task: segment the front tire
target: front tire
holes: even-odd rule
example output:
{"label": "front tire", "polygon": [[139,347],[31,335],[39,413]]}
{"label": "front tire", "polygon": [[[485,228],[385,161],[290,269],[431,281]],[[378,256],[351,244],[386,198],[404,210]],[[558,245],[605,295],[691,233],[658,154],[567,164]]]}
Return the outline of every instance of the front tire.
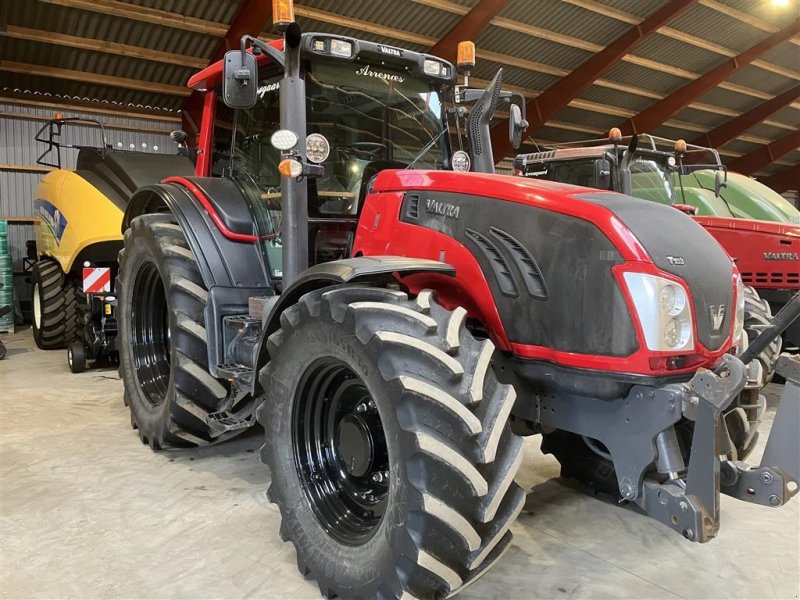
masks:
{"label": "front tire", "polygon": [[78,337],[78,322],[76,297],[59,264],[53,260],[43,259],[33,264],[31,281],[33,287],[32,296],[33,312],[32,327],[34,340],[39,349],[59,349],[64,348]]}
{"label": "front tire", "polygon": [[124,400],[131,412],[131,424],[139,433],[141,440],[155,449],[174,447],[199,446],[228,439],[240,433],[240,428],[216,436],[210,424],[210,415],[227,410],[238,419],[249,419],[255,410],[252,396],[232,397],[227,382],[212,377],[209,371],[204,309],[208,296],[194,256],[180,227],[170,214],[137,216],[125,234],[125,248],[121,251],[117,287],[119,294],[119,343],[120,367],[125,387]]}
{"label": "front tire", "polygon": [[[753,343],[764,328],[772,323],[773,316],[769,304],[759,296],[758,292],[752,286],[744,286],[745,298],[744,328],[748,338],[748,343]],[[779,335],[757,358],[761,364],[763,372],[762,387],[769,383],[774,376],[776,363],[781,353],[782,343],[781,337]]]}
{"label": "front tire", "polygon": [[271,361],[261,370],[260,381],[266,396],[258,417],[267,434],[262,456],[273,474],[267,497],[278,505],[282,516],[281,537],[295,544],[301,574],[315,578],[325,597],[397,599],[407,593],[419,598],[444,598],[484,573],[510,544],[510,527],[524,506],[525,492],[513,481],[523,456],[522,439],[511,432],[508,422],[515,398],[514,388],[498,382],[489,364],[495,347],[487,340],[477,341],[464,326],[465,310],[447,311],[432,300],[430,291],[422,292],[414,302],[400,291],[352,286],[338,286],[308,293],[281,315],[281,328],[268,339]]}

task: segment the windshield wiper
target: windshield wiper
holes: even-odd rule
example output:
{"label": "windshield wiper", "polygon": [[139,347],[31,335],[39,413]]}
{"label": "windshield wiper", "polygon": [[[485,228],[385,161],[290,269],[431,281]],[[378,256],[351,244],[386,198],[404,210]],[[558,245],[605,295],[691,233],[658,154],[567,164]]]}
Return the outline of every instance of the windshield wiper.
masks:
{"label": "windshield wiper", "polygon": [[439,134],[432,138],[430,142],[421,150],[413,160],[405,169],[410,169],[424,156],[428,153],[428,152],[436,143],[447,131],[447,127],[443,127]]}

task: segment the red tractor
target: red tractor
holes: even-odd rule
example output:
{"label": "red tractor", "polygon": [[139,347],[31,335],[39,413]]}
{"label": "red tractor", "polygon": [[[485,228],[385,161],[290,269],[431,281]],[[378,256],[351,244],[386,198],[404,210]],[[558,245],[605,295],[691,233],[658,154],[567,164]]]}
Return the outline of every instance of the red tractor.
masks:
{"label": "red tractor", "polygon": [[[262,456],[272,472],[268,495],[282,513],[281,537],[295,545],[300,572],[317,580],[323,595],[353,598],[437,598],[454,594],[481,575],[510,547],[511,527],[527,496],[513,480],[524,456],[522,436],[540,433],[566,469],[579,468],[587,459],[603,461],[618,494],[691,541],[706,542],[718,533],[720,492],[763,505],[783,505],[797,490],[793,432],[774,431],[764,467],[727,460],[726,426],[720,415],[745,386],[744,367],[731,352],[743,342],[743,291],[737,268],[704,230],[678,211],[656,207],[658,227],[641,212],[641,204],[616,193],[494,175],[488,124],[503,93],[500,72],[484,92],[457,87],[455,65],[434,56],[327,33],[301,33],[282,1],[273,9],[283,38],[268,45],[250,37],[221,61],[193,77],[189,85],[206,93],[195,177],[174,177],[139,190],[128,205],[118,281],[121,368],[131,423],[153,449],[220,443],[259,421],[266,433]],[[511,108],[511,135],[518,142],[525,119],[516,103]],[[786,362],[792,391],[800,381],[796,362]],[[465,140],[470,152],[451,150],[451,139]],[[798,398],[787,395],[779,410],[793,410]],[[473,102],[467,119],[459,102]]]}

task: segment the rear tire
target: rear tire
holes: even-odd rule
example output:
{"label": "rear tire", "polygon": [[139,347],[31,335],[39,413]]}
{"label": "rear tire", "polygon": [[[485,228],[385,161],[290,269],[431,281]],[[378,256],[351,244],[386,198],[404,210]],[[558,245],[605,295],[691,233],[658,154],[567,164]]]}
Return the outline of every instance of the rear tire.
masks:
{"label": "rear tire", "polygon": [[[745,298],[744,328],[748,338],[748,343],[752,343],[765,327],[772,323],[773,316],[768,302],[762,299],[754,288],[750,286],[744,286]],[[763,379],[761,383],[762,387],[771,381],[775,373],[775,366],[783,345],[780,335],[757,357],[763,369]]]}
{"label": "rear tire", "polygon": [[227,382],[212,377],[209,372],[204,309],[208,296],[194,256],[180,227],[171,215],[143,215],[134,219],[125,234],[125,247],[120,253],[120,266],[117,280],[120,371],[124,382],[124,402],[130,408],[132,426],[137,429],[142,442],[154,449],[205,445],[231,438],[243,430],[238,429],[213,438],[209,420],[209,414],[227,410],[242,419],[253,416],[254,404],[251,395],[232,399]]}
{"label": "rear tire", "polygon": [[511,543],[510,527],[525,504],[525,492],[513,481],[523,457],[522,439],[511,432],[508,421],[515,397],[514,388],[498,382],[491,368],[492,342],[476,340],[464,327],[464,309],[448,311],[431,300],[431,291],[422,292],[414,302],[400,291],[352,286],[336,286],[308,293],[281,315],[281,328],[268,339],[271,360],[259,375],[266,398],[258,414],[267,436],[261,455],[273,474],[267,497],[278,505],[282,517],[281,538],[294,544],[301,574],[316,579],[324,597],[398,599],[406,593],[418,598],[443,598],[482,575]]}
{"label": "rear tire", "polygon": [[86,357],[85,348],[83,344],[79,342],[74,342],[69,345],[67,352],[68,363],[71,373],[80,373],[84,371],[86,366]]}
{"label": "rear tire", "polygon": [[68,282],[59,264],[51,259],[43,259],[34,264],[32,270],[32,290],[33,313],[32,326],[34,341],[40,349],[62,349],[78,337],[78,320],[76,300],[72,285]]}

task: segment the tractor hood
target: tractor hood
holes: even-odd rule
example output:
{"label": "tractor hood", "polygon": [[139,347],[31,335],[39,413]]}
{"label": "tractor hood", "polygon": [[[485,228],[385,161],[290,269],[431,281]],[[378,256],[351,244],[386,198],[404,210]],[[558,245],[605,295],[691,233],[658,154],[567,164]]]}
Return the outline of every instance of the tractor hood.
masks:
{"label": "tractor hood", "polygon": [[[540,180],[502,175],[440,171],[388,170],[380,173],[372,183],[371,193],[403,193],[406,198],[400,220],[440,232],[469,246],[471,238],[490,239],[494,231],[518,242],[539,266],[543,277],[553,294],[547,308],[534,306],[528,310],[544,314],[553,322],[583,314],[584,328],[593,326],[589,311],[612,303],[613,289],[609,282],[591,279],[603,271],[610,278],[613,264],[644,263],[642,269],[654,268],[684,280],[693,298],[696,316],[697,338],[706,349],[714,352],[723,350],[732,328],[734,267],[730,258],[711,235],[691,218],[669,206],[646,202],[617,193]],[[513,321],[520,312],[519,304],[498,286],[494,295],[501,310]],[[570,306],[578,292],[576,280],[592,286],[596,295],[585,298],[589,306]],[[712,311],[724,306],[723,322],[714,322]],[[505,276],[505,268],[495,278],[499,283]],[[515,329],[524,330],[526,324],[518,323]],[[558,342],[550,339],[545,342],[551,347]],[[606,299],[600,290],[609,289]],[[542,340],[526,342],[542,344]]]}

